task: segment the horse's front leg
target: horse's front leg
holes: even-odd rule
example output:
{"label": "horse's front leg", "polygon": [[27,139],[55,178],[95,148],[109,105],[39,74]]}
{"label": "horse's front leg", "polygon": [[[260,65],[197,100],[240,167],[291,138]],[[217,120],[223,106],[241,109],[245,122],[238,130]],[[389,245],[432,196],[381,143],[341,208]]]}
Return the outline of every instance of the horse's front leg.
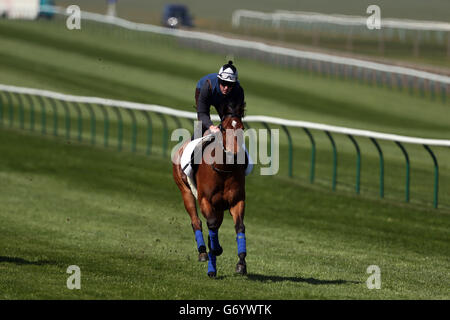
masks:
{"label": "horse's front leg", "polygon": [[230,212],[233,218],[235,224],[235,228],[237,237],[236,239],[237,243],[237,249],[239,260],[236,266],[236,272],[243,275],[247,274],[247,270],[245,258],[246,256],[246,243],[244,219],[245,205],[245,201],[241,200],[234,205],[230,208]]}

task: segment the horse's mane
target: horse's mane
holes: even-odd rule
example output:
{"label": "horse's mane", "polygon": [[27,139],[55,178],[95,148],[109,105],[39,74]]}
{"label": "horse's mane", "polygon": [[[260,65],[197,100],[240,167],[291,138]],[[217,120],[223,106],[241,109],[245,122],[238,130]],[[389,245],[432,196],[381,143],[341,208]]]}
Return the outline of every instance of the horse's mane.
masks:
{"label": "horse's mane", "polygon": [[224,109],[225,109],[225,111],[223,115],[224,117],[228,115],[236,116],[237,117],[242,118],[245,116],[246,108],[246,103],[244,100],[242,103],[236,104],[232,102],[229,102]]}

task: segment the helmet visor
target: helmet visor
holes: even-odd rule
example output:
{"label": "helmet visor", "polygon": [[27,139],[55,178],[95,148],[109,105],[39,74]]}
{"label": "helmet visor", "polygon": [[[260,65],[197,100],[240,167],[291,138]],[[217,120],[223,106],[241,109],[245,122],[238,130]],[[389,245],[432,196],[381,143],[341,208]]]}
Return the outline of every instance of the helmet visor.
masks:
{"label": "helmet visor", "polygon": [[225,87],[225,86],[228,87],[233,87],[235,84],[235,82],[225,81],[221,79],[219,79],[219,84],[220,84]]}
{"label": "helmet visor", "polygon": [[236,72],[231,69],[232,68],[227,68],[225,69],[221,68],[217,76],[220,79],[226,81],[232,82],[236,82],[237,80],[237,70]]}

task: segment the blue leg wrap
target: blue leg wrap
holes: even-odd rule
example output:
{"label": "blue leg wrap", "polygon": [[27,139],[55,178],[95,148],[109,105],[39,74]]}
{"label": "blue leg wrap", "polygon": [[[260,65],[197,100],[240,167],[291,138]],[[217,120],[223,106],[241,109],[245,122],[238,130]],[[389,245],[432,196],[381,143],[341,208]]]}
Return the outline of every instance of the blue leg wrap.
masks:
{"label": "blue leg wrap", "polygon": [[218,236],[218,230],[216,230],[214,231],[210,229],[209,232],[210,240],[211,250],[218,250],[220,247]]}
{"label": "blue leg wrap", "polygon": [[216,273],[216,256],[212,254],[209,251],[208,256],[209,256],[208,265],[208,273],[212,272]]}
{"label": "blue leg wrap", "polygon": [[197,244],[197,248],[201,248],[199,247],[204,246],[206,247],[203,237],[202,231],[200,230],[196,230],[195,233],[195,237]]}
{"label": "blue leg wrap", "polygon": [[246,242],[245,233],[238,233],[237,236],[236,240],[237,242],[238,255],[241,253],[246,253]]}

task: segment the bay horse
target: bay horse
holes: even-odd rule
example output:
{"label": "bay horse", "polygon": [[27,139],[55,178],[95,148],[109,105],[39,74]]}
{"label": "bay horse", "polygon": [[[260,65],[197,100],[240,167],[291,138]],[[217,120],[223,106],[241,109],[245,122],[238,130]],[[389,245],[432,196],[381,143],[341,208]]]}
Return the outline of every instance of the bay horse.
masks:
{"label": "bay horse", "polygon": [[[223,250],[219,242],[218,232],[223,220],[225,210],[229,210],[235,225],[237,248],[237,252],[239,259],[235,270],[237,274],[247,275],[246,258],[246,243],[244,219],[245,205],[245,163],[236,160],[243,150],[243,136],[238,139],[239,134],[243,134],[244,126],[242,122],[245,104],[233,109],[227,108],[228,112],[223,117],[220,125],[221,133],[216,136],[212,144],[215,144],[215,148],[209,155],[205,152],[195,174],[195,178],[197,185],[198,202],[203,216],[206,220],[209,232],[208,239],[209,252],[207,254],[202,231],[202,223],[197,213],[197,205],[196,200],[190,188],[186,177],[178,161],[173,161],[173,176],[176,183],[181,192],[185,208],[190,216],[199,254],[198,260],[203,262],[208,261],[208,277],[215,278],[217,273],[216,264],[216,257],[221,255]],[[188,142],[181,146],[175,155],[175,160],[179,160]],[[213,161],[217,150],[222,153],[224,161]],[[225,161],[227,157],[234,161]],[[213,156],[214,158],[207,158]]]}

